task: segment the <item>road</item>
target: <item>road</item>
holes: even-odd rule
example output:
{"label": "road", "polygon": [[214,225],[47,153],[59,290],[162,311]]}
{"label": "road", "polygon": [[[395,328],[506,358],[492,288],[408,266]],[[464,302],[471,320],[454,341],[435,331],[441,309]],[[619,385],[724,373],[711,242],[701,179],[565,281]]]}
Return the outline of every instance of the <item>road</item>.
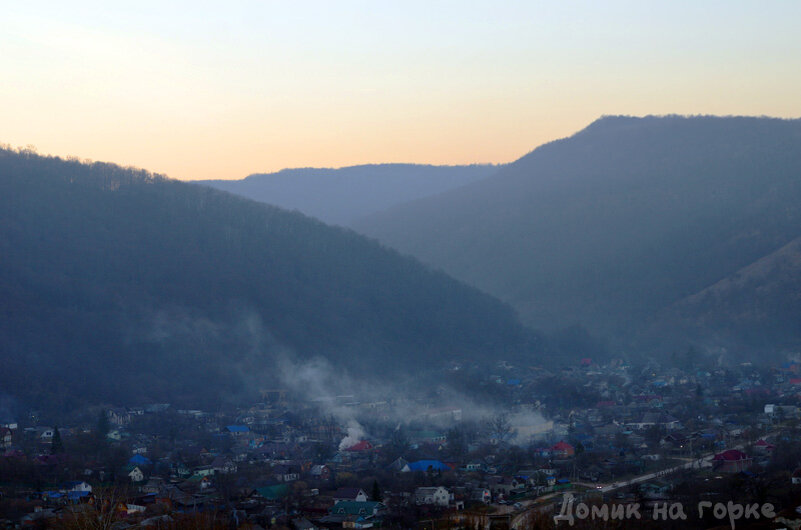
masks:
{"label": "road", "polygon": [[[697,459],[693,459],[688,462],[667,468],[654,472],[643,474],[628,480],[616,482],[599,487],[593,486],[597,492],[606,493],[672,474],[678,471],[690,469],[701,469],[710,467],[716,451],[703,456]],[[551,507],[551,502],[541,502],[559,495],[557,494],[552,494],[539,499],[534,504],[529,506],[526,510],[520,513],[513,518],[510,524],[511,530],[517,530],[523,527],[523,523],[532,515],[543,512]],[[746,446],[746,443],[742,443],[728,448],[740,450]],[[774,432],[763,435],[764,439],[778,433]],[[580,496],[576,496],[576,501],[580,500]]]}

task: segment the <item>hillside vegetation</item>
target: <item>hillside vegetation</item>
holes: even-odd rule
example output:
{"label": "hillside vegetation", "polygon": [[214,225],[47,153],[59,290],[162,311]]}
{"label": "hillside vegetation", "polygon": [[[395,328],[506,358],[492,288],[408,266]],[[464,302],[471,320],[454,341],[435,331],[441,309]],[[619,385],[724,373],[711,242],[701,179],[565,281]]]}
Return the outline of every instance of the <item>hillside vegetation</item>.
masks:
{"label": "hillside vegetation", "polygon": [[493,298],[352,232],[307,217],[205,187],[174,181],[142,171],[101,163],[89,164],[0,149],[0,344],[2,348],[1,392],[43,407],[67,407],[80,401],[206,403],[269,386],[280,355],[296,360],[323,355],[334,367],[375,378],[396,377],[442,366],[450,359],[527,358],[539,352],[539,338],[519,324],[512,309]]}
{"label": "hillside vegetation", "polygon": [[714,320],[708,317],[697,303],[682,303],[785,246],[801,234],[801,120],[670,116],[638,118],[604,117],[573,136],[544,145],[486,179],[434,197],[403,205],[372,216],[355,228],[505,300],[518,309],[526,323],[552,330],[578,323],[620,345],[674,343],[685,339],[674,332],[676,303],[681,307],[682,327],[689,322],[698,330],[693,340],[705,346],[749,350],[744,336],[761,334],[760,347],[778,353],[801,343],[801,323],[787,315],[798,315],[797,267],[776,268],[770,284],[787,286],[791,291],[775,288],[759,313],[741,310],[754,293],[738,288],[717,299]]}

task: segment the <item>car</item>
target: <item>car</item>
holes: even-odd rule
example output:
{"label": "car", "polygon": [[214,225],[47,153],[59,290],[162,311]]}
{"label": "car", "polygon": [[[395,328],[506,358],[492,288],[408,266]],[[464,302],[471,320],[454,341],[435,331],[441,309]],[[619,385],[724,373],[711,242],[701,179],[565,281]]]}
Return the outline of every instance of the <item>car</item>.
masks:
{"label": "car", "polygon": [[513,506],[514,508],[519,510],[523,508],[523,505],[519,502],[515,502]]}

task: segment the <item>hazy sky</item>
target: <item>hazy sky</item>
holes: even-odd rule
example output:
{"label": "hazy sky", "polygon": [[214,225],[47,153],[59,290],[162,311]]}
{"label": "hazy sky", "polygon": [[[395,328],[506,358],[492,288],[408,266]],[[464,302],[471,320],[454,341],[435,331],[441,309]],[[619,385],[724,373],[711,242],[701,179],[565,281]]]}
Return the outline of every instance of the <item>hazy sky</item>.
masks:
{"label": "hazy sky", "polygon": [[402,1],[168,2],[105,2],[4,2],[0,16],[0,142],[14,146],[35,145],[40,152],[136,165],[177,178],[241,178],[250,173],[302,166],[334,167],[375,162],[467,163],[512,161],[544,142],[571,134],[603,114],[738,114],[801,117],[801,1],[574,1],[472,2]]}

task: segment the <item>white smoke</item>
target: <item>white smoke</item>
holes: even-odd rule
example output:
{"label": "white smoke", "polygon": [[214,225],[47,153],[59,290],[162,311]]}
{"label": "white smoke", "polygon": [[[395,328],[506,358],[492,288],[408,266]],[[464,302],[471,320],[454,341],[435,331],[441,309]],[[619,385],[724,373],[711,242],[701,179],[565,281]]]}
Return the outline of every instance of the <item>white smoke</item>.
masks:
{"label": "white smoke", "polygon": [[347,436],[340,441],[339,448],[340,451],[350,448],[357,444],[365,438],[366,434],[362,426],[354,418],[348,421],[347,430]]}
{"label": "white smoke", "polygon": [[[317,357],[309,360],[301,361],[282,355],[278,363],[278,372],[283,385],[297,396],[315,403],[324,415],[333,417],[337,424],[348,433],[339,443],[339,450],[347,449],[371,437],[364,426],[371,421],[364,415],[366,409],[355,405],[351,402],[389,402],[382,412],[385,422],[396,424],[396,430],[413,422],[428,424],[444,431],[455,423],[466,422],[485,424],[493,418],[503,414],[507,419],[511,428],[506,441],[515,445],[524,446],[545,435],[553,428],[553,422],[547,421],[539,411],[517,407],[510,409],[486,403],[477,402],[474,398],[447,385],[441,385],[431,399],[432,403],[424,403],[418,398],[421,393],[419,385],[405,381],[393,383],[355,380],[323,358]],[[457,420],[450,414],[431,414],[432,409],[457,409],[461,418]],[[343,403],[343,396],[348,396],[349,404]]]}
{"label": "white smoke", "polygon": [[285,356],[278,363],[280,377],[284,385],[298,395],[303,395],[308,399],[317,403],[324,414],[332,416],[341,426],[345,426],[347,434],[340,442],[339,449],[343,450],[353,446],[368,437],[367,432],[356,417],[357,409],[341,405],[337,398],[350,391],[357,386],[348,376],[340,371],[336,371],[327,360],[317,357],[305,362],[298,363]]}

